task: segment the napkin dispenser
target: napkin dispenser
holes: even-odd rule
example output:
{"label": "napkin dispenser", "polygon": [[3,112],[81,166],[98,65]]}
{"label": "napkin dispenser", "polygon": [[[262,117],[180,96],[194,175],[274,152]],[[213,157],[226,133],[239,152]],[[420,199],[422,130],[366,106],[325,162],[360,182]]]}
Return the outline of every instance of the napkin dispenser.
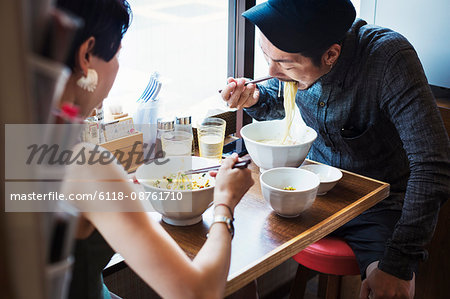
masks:
{"label": "napkin dispenser", "polygon": [[133,172],[139,167],[142,162],[144,158],[143,153],[143,133],[136,131],[133,134],[102,143],[100,145],[112,153],[116,158],[123,166],[128,173]]}
{"label": "napkin dispenser", "polygon": [[133,120],[131,117],[127,117],[115,121],[103,124],[102,127],[105,142],[99,144],[112,153],[121,164],[122,164],[126,171],[131,172],[135,171],[144,158],[143,155],[143,133],[135,130]]}

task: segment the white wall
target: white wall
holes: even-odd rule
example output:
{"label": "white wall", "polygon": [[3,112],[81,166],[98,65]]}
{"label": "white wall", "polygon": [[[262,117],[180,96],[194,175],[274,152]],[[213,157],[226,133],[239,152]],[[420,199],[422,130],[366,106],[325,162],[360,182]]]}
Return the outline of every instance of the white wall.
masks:
{"label": "white wall", "polygon": [[414,46],[424,67],[428,79],[430,84],[450,88],[450,0],[433,0],[429,1],[417,0],[361,0],[361,17],[369,23],[373,23],[381,26],[390,28],[404,35]]}

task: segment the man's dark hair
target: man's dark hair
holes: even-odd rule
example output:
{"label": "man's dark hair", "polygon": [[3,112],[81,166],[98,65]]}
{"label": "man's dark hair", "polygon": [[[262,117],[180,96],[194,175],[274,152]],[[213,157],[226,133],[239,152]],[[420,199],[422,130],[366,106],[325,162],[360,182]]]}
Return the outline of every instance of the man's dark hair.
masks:
{"label": "man's dark hair", "polygon": [[342,45],[342,41],[337,41],[322,47],[312,50],[306,50],[299,53],[299,54],[303,56],[311,59],[313,64],[317,67],[320,67],[321,65],[321,59],[324,53],[329,49],[331,45],[336,44]]}
{"label": "man's dark hair", "polygon": [[93,54],[108,62],[114,57],[120,45],[123,36],[130,24],[131,20],[131,10],[127,0],[57,0],[57,7],[81,18],[84,22],[84,26],[77,32],[66,64],[73,69],[75,65],[76,53],[82,43],[92,36],[95,38],[95,44],[93,50]]}

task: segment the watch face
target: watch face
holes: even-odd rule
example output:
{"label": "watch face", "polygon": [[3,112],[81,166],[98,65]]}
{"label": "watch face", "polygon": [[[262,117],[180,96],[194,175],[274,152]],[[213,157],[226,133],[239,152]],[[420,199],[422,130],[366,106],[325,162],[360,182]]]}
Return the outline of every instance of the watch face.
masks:
{"label": "watch face", "polygon": [[228,221],[227,221],[229,229],[230,232],[232,237],[234,237],[234,227],[233,222],[232,220],[228,218]]}
{"label": "watch face", "polygon": [[227,228],[229,231],[233,239],[234,234],[234,230],[233,219],[231,219],[226,216],[221,215],[219,216],[215,216],[213,223],[213,224],[217,222],[221,222],[226,224]]}

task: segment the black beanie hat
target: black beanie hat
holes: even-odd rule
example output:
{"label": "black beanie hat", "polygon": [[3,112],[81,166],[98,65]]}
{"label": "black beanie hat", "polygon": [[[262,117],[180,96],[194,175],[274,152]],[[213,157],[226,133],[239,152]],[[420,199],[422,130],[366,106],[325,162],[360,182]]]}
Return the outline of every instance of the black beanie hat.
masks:
{"label": "black beanie hat", "polygon": [[355,9],[350,0],[270,0],[245,11],[242,15],[256,25],[274,46],[283,51],[291,53],[298,53],[311,50],[319,49],[341,40],[350,28],[355,19],[356,13]]}

